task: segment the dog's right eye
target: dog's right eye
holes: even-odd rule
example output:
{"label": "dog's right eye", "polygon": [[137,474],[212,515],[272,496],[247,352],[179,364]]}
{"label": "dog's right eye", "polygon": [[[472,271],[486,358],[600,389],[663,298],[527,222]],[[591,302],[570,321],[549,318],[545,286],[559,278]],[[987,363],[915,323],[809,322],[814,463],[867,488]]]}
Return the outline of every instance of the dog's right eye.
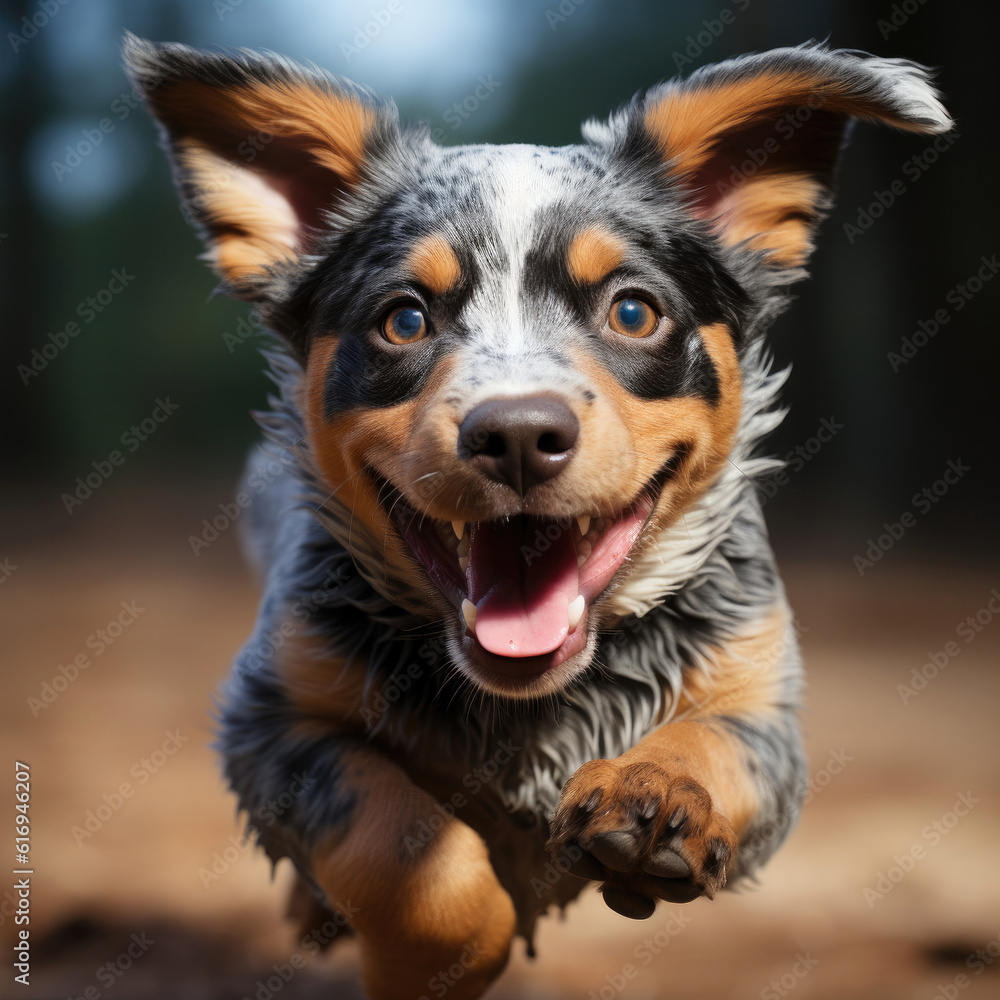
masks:
{"label": "dog's right eye", "polygon": [[654,309],[643,300],[627,294],[613,303],[608,318],[609,325],[614,332],[633,338],[645,338],[656,329],[660,318]]}
{"label": "dog's right eye", "polygon": [[391,343],[399,345],[410,344],[421,340],[427,336],[428,330],[427,318],[421,309],[412,305],[404,305],[390,311],[383,320],[381,328],[382,335]]}

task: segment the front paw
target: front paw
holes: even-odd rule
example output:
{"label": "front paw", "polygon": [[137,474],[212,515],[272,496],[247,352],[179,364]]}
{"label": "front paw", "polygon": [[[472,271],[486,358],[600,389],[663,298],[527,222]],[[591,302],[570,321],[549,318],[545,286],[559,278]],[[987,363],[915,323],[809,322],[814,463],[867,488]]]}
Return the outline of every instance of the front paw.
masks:
{"label": "front paw", "polygon": [[726,883],[727,868],[737,852],[737,837],[729,820],[713,810],[711,797],[702,785],[686,775],[671,775],[657,765],[646,762],[623,764],[613,760],[592,760],[578,769],[565,786],[552,823],[547,849],[554,856],[580,854],[569,869],[571,875],[602,882],[600,889],[608,906],[626,916],[641,920],[654,914],[656,898],[682,904],[705,894],[711,899]]}

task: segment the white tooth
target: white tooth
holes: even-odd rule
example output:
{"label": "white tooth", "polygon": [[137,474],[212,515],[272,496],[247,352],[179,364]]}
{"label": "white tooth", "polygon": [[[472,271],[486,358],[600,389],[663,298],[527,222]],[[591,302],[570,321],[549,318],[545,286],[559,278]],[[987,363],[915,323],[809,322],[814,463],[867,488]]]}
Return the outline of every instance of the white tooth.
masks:
{"label": "white tooth", "polygon": [[587,540],[583,539],[576,545],[576,549],[578,557],[578,566],[581,566],[590,556],[592,554],[593,548],[592,544]]}
{"label": "white tooth", "polygon": [[462,574],[466,573],[469,561],[469,556],[464,556],[459,557],[458,561]]}
{"label": "white tooth", "polygon": [[590,515],[582,515],[577,517],[577,521],[581,535],[581,536],[585,536],[589,530],[591,519]]}
{"label": "white tooth", "polygon": [[468,628],[473,634],[475,633],[476,607],[470,600],[464,599],[462,605],[462,613]]}
{"label": "white tooth", "polygon": [[574,630],[579,623],[583,615],[585,608],[585,599],[581,593],[568,607],[568,626],[570,631]]}
{"label": "white tooth", "polygon": [[462,539],[465,532],[465,528],[466,522],[459,520],[453,520],[451,523],[453,530],[458,540]]}
{"label": "white tooth", "polygon": [[582,554],[579,554],[577,560],[578,568],[581,568],[586,561],[588,557]]}

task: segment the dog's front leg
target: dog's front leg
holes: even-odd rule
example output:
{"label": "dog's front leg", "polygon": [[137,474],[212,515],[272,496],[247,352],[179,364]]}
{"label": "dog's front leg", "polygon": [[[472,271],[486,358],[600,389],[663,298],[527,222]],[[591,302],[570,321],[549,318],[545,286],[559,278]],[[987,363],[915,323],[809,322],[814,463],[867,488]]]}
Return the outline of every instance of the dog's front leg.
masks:
{"label": "dog's front leg", "polygon": [[550,852],[574,859],[571,871],[580,877],[601,881],[605,902],[622,914],[640,919],[652,915],[656,899],[685,903],[701,895],[712,897],[735,871],[748,871],[776,848],[797,816],[805,785],[803,756],[794,712],[799,658],[785,607],[768,614],[757,627],[720,649],[706,668],[689,670],[673,718],[614,760],[592,760],[578,769],[565,786],[551,825]]}
{"label": "dog's front leg", "polygon": [[400,768],[376,750],[358,749],[346,759],[338,781],[355,799],[346,821],[312,850],[312,873],[332,904],[350,908],[350,920],[360,939],[364,982],[371,1000],[407,1000],[442,995],[443,988],[455,998],[478,998],[505,966],[516,922],[512,900],[498,882],[483,839],[459,818],[449,818],[433,797],[417,787]]}

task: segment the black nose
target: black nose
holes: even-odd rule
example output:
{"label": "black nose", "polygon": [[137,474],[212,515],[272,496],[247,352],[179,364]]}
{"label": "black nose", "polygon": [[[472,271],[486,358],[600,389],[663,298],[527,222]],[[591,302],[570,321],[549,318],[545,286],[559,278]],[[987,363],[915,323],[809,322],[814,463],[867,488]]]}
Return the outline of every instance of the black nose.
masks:
{"label": "black nose", "polygon": [[460,458],[476,466],[490,478],[508,485],[521,495],[533,486],[557,475],[570,461],[579,436],[579,421],[568,405],[557,399],[545,397],[522,397],[487,400],[469,412],[459,428],[458,453]]}

